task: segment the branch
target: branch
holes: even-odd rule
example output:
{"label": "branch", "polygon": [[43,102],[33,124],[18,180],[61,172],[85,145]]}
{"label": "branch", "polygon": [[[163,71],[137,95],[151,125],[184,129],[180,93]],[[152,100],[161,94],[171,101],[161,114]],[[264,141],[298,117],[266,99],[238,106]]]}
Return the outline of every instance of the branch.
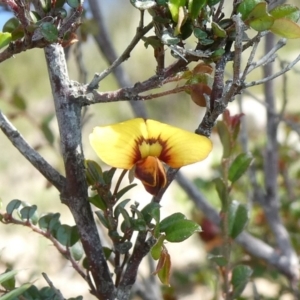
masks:
{"label": "branch", "polygon": [[57,44],[46,46],[45,51],[46,61],[53,95],[57,119],[60,133],[62,154],[64,162],[67,183],[66,187],[61,196],[62,200],[69,208],[73,215],[80,235],[81,241],[87,257],[99,299],[106,299],[110,300],[114,299],[115,289],[105,257],[103,252],[101,243],[90,205],[88,200],[87,187],[84,164],[84,158],[82,149],[81,130],[81,105],[72,99],[72,84],[69,79],[63,48]]}
{"label": "branch", "polygon": [[243,88],[246,88],[258,85],[263,84],[276,78],[282,75],[292,69],[294,65],[296,65],[300,60],[300,55],[298,55],[293,61],[286,65],[283,69],[276,73],[274,73],[266,77],[259,80],[250,82],[243,85]]}
{"label": "branch", "polygon": [[151,21],[146,27],[140,28],[138,26],[136,34],[130,43],[121,55],[105,70],[100,74],[96,74],[93,79],[91,83],[89,84],[88,89],[92,90],[98,86],[99,82],[103,80],[106,77],[118,66],[129,58],[131,52],[144,35],[151,29],[153,28],[153,24]]}
{"label": "branch", "polygon": [[[103,21],[104,19],[101,12],[100,1],[94,0],[89,0],[89,4],[91,9],[91,12],[94,18],[97,23],[97,27],[102,29],[98,33],[98,34],[94,36],[100,50],[103,54],[109,65],[112,65],[118,58],[114,48],[112,44],[111,39],[107,31],[107,26]],[[120,64],[119,67],[112,68],[112,72],[113,72],[120,87],[130,86],[131,83],[127,74]],[[134,101],[129,101],[134,113],[138,117],[142,117],[146,119],[147,115],[144,103],[138,103]],[[142,24],[138,27],[142,29]],[[95,82],[91,84],[95,86]]]}
{"label": "branch", "polygon": [[[267,142],[265,151],[264,162],[265,192],[266,192],[264,200],[261,204],[263,207],[269,224],[272,230],[278,246],[281,252],[287,259],[286,263],[290,268],[294,268],[298,271],[292,279],[292,286],[295,288],[300,275],[298,266],[299,262],[296,254],[292,247],[287,230],[282,223],[279,213],[278,186],[277,179],[278,181],[278,143],[277,139],[278,119],[272,112],[276,110],[274,90],[274,86],[273,81],[267,81],[264,87],[265,101],[271,111],[270,113],[267,109]],[[265,52],[270,54],[270,49],[274,43],[274,35],[270,34],[266,36]],[[273,64],[268,64],[264,66],[264,77],[269,78],[273,73]]]}
{"label": "branch", "polygon": [[17,54],[28,50],[34,48],[43,48],[50,43],[48,42],[43,39],[40,40],[34,41],[21,41],[11,42],[7,48],[0,53],[0,63],[12,57]]}
{"label": "branch", "polygon": [[57,287],[56,289],[52,282],[49,278],[47,274],[43,272],[42,275],[48,284],[50,288],[54,291],[55,294],[58,299],[59,300],[63,300],[65,299],[61,293],[59,289],[58,291]]}
{"label": "branch", "polygon": [[280,39],[270,50],[269,48],[269,52],[264,55],[261,59],[254,63],[251,63],[248,69],[246,74],[248,74],[257,68],[265,65],[270,63],[274,61],[276,57],[276,52],[280,49],[286,45],[286,39]]}
{"label": "branch", "polygon": [[121,300],[128,300],[132,287],[135,282],[139,266],[142,260],[149,252],[152,247],[155,244],[156,240],[152,235],[148,240],[146,240],[147,232],[140,232],[138,235],[133,252],[127,264],[127,267],[124,273],[117,290],[117,294],[116,299]]}
{"label": "branch", "polygon": [[62,192],[66,184],[66,179],[57,171],[37,152],[32,148],[29,145],[26,141],[13,125],[9,121],[4,114],[0,111],[0,127],[3,132],[11,142],[18,150],[37,170],[52,184],[56,187],[58,191]]}
{"label": "branch", "polygon": [[[245,232],[243,232],[234,240],[239,244],[250,254],[254,256],[263,260],[274,267],[293,280],[297,280],[299,275],[298,264],[290,264],[291,258],[283,253],[278,252],[278,250],[271,247],[262,241]],[[176,180],[181,187],[195,204],[205,215],[208,218],[215,224],[219,226],[220,222],[220,217],[218,213],[208,202],[191,181],[187,179],[180,173],[178,173],[176,179]]]}
{"label": "branch", "polygon": [[[87,87],[84,87],[78,94],[77,101],[83,106],[99,103],[115,102],[120,101],[126,101],[130,100],[132,102],[148,100],[152,99],[151,96],[144,96],[139,94],[161,86],[165,83],[171,82],[173,77],[179,72],[184,70],[189,62],[182,60],[178,60],[167,68],[164,69],[160,75],[155,75],[144,81],[136,83],[134,86],[122,88],[118,90],[114,91],[104,92],[99,92],[96,90],[91,91],[93,92],[88,91]],[[178,87],[178,90],[173,92],[181,91],[182,87]],[[138,117],[138,113],[134,114]],[[153,98],[157,98],[154,95]],[[146,114],[144,117],[147,118]]]}

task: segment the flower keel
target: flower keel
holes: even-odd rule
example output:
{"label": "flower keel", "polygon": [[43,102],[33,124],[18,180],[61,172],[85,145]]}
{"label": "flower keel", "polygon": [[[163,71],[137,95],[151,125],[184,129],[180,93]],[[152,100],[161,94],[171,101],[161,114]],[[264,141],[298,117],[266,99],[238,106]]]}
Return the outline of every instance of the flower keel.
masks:
{"label": "flower keel", "polygon": [[153,195],[157,194],[161,188],[165,186],[167,181],[166,174],[165,170],[161,162],[162,161],[159,161],[157,157],[150,156],[146,158],[137,162],[135,166],[135,177],[139,179],[143,184],[147,192],[148,192]]}

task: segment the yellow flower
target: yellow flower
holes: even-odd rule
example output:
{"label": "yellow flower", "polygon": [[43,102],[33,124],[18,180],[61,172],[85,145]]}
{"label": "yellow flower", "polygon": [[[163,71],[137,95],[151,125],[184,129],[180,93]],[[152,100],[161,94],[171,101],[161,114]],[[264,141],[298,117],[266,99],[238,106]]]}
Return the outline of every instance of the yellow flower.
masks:
{"label": "yellow flower", "polygon": [[166,185],[166,174],[162,162],[173,168],[177,168],[203,160],[207,157],[212,148],[212,142],[206,137],[202,136],[156,121],[148,119],[138,118],[107,126],[99,127],[95,127],[89,138],[92,147],[100,158],[107,164],[113,167],[130,170],[135,166],[135,176],[142,181],[147,191],[153,195],[157,194],[160,189]]}

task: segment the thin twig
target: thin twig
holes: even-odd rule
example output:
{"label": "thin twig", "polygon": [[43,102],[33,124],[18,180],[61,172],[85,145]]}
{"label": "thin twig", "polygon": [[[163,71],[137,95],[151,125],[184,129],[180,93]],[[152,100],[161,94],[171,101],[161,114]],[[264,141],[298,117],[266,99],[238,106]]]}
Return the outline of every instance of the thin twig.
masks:
{"label": "thin twig", "polygon": [[146,33],[153,28],[153,22],[150,22],[148,25],[142,28],[137,28],[137,30],[136,35],[135,35],[130,43],[121,55],[105,70],[100,74],[96,74],[92,81],[89,85],[88,88],[91,90],[95,89],[98,86],[99,82],[109,75],[112,71],[122,63],[127,60],[130,56],[131,51],[132,51],[137,44]]}
{"label": "thin twig", "polygon": [[246,75],[253,71],[253,70],[257,68],[265,65],[272,62],[276,59],[276,52],[280,49],[286,45],[286,39],[280,39],[276,44],[275,46],[271,48],[269,52],[264,55],[261,59],[254,63],[251,63],[251,64],[247,70],[247,71]]}
{"label": "thin twig", "polygon": [[[103,54],[104,58],[110,66],[118,57],[115,50],[110,36],[108,32],[107,25],[103,22],[104,19],[102,15],[101,8],[101,2],[97,0],[88,0],[89,5],[91,9],[91,12],[94,18],[97,23],[97,27],[102,29],[98,31],[98,32],[94,37],[98,45],[99,49]],[[122,87],[131,86],[132,84],[127,73],[125,71],[121,64],[117,68],[113,69],[113,73],[115,76],[119,86]],[[132,101],[129,98],[129,103],[132,108],[134,114],[138,117],[147,118],[147,114],[146,109],[144,103],[140,102]],[[139,24],[140,28],[144,27],[141,19]]]}
{"label": "thin twig", "polygon": [[47,274],[43,272],[42,271],[42,275],[48,284],[50,288],[54,291],[56,296],[58,297],[58,300],[65,300],[65,299],[60,291],[59,289],[58,291],[57,287],[56,289],[52,282],[49,278]]}
{"label": "thin twig", "polygon": [[248,82],[250,83],[245,83],[242,88],[246,88],[258,85],[263,84],[276,78],[282,75],[292,69],[294,65],[296,65],[300,60],[300,55],[298,55],[294,60],[287,65],[281,70],[276,73],[273,74],[256,81]]}
{"label": "thin twig", "polygon": [[4,114],[0,110],[0,127],[3,132],[11,142],[18,150],[37,170],[50,182],[58,189],[58,191],[62,192],[66,184],[66,179],[57,171],[37,152],[32,148],[30,146],[23,137],[18,131],[9,121]]}

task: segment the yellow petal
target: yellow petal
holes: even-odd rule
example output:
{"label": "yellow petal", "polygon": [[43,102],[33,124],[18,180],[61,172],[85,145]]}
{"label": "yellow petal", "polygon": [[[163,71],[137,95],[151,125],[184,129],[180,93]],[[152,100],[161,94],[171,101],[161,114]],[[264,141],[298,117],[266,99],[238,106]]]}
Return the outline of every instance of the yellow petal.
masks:
{"label": "yellow petal", "polygon": [[161,162],[156,157],[148,156],[148,157],[137,162],[135,166],[135,177],[141,180],[145,188],[150,194],[155,195],[159,192],[160,189],[165,186],[167,181],[166,176],[165,170]]}
{"label": "yellow petal", "polygon": [[140,118],[135,119],[103,127],[96,127],[90,137],[90,142],[97,155],[107,164],[117,168],[131,169],[135,163],[149,156],[157,157],[162,161],[174,168],[178,168],[188,164],[203,160],[207,157],[212,148],[212,143],[208,138],[162,123],[152,120],[147,120]]}
{"label": "yellow petal", "polygon": [[[94,150],[101,160],[102,160],[107,164],[116,168],[131,169],[136,162],[142,158],[138,147],[138,143],[143,141],[148,135],[145,120],[140,118],[107,126],[99,127],[95,127],[93,131],[89,136],[91,145]],[[148,154],[147,148],[143,150]]]}
{"label": "yellow petal", "polygon": [[[173,168],[179,168],[183,166],[197,162],[205,159],[212,150],[212,142],[206,137],[195,134],[175,127],[152,120],[146,120],[148,132],[148,136],[149,140],[157,140],[162,146],[162,150],[158,158]],[[149,155],[153,155],[152,150],[153,149],[150,144],[150,151]]]}

